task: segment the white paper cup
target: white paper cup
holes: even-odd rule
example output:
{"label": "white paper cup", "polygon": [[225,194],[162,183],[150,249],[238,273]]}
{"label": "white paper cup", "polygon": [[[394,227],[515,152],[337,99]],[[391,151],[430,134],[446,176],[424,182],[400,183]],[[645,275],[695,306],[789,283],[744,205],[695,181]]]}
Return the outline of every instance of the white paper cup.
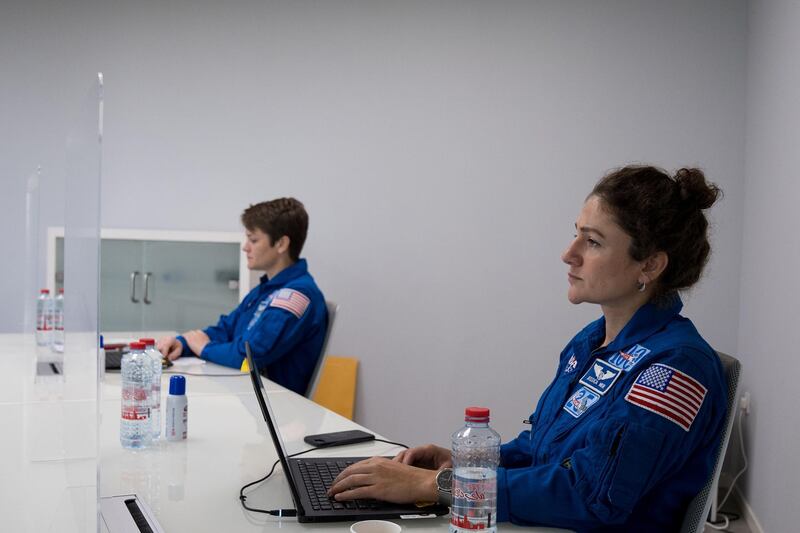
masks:
{"label": "white paper cup", "polygon": [[367,520],[354,523],[350,528],[350,533],[400,533],[401,529],[401,526],[392,522],[383,520]]}

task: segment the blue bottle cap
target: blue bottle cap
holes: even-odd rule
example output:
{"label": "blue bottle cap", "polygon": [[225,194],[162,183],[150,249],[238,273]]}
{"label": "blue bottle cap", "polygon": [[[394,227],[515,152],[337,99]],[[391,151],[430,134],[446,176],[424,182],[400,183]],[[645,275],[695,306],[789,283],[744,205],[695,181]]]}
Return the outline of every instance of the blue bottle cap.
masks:
{"label": "blue bottle cap", "polygon": [[169,389],[169,395],[185,395],[186,382],[184,376],[179,375],[175,375],[170,378]]}

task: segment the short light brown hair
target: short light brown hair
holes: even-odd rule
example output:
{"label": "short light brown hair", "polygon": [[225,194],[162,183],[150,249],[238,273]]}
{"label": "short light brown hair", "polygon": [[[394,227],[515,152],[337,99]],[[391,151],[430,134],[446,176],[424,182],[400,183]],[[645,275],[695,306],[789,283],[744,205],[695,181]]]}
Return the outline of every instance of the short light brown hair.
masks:
{"label": "short light brown hair", "polygon": [[242,212],[241,219],[242,223],[247,230],[252,231],[257,228],[264,232],[270,239],[271,246],[284,235],[290,239],[289,252],[290,258],[294,261],[298,261],[307,235],[309,218],[303,204],[295,198],[280,198],[251,205]]}

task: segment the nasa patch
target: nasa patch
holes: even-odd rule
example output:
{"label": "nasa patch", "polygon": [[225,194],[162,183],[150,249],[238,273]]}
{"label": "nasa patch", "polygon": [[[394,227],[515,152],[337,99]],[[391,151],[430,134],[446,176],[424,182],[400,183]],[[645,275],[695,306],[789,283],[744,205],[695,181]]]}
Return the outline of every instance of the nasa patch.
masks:
{"label": "nasa patch", "polygon": [[597,359],[579,381],[582,384],[602,395],[606,393],[613,385],[620,375],[622,371],[618,368],[603,360]]}
{"label": "nasa patch", "polygon": [[638,344],[627,350],[618,352],[608,359],[609,363],[625,371],[629,371],[645,356],[652,351]]}
{"label": "nasa patch", "polygon": [[563,408],[565,410],[571,415],[576,418],[580,417],[585,412],[595,403],[599,400],[600,396],[594,392],[585,387],[580,387],[566,402]]}
{"label": "nasa patch", "polygon": [[577,365],[577,360],[574,354],[573,352],[564,370],[564,374],[569,374],[571,373],[576,369]]}

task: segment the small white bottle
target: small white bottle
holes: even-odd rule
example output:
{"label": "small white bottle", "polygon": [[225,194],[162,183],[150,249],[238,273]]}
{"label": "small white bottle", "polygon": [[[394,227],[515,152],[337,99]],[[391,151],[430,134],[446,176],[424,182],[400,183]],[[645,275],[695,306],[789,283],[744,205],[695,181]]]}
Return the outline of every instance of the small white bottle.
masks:
{"label": "small white bottle", "polygon": [[[106,357],[104,345],[104,339],[103,334],[99,335],[98,370],[99,381],[104,381],[106,370]],[[102,391],[103,389],[99,389]]]}
{"label": "small white bottle", "polygon": [[166,410],[165,415],[166,421],[165,434],[167,441],[178,441],[187,439],[188,404],[185,392],[185,377],[178,375],[170,377],[169,393],[166,400]]}

